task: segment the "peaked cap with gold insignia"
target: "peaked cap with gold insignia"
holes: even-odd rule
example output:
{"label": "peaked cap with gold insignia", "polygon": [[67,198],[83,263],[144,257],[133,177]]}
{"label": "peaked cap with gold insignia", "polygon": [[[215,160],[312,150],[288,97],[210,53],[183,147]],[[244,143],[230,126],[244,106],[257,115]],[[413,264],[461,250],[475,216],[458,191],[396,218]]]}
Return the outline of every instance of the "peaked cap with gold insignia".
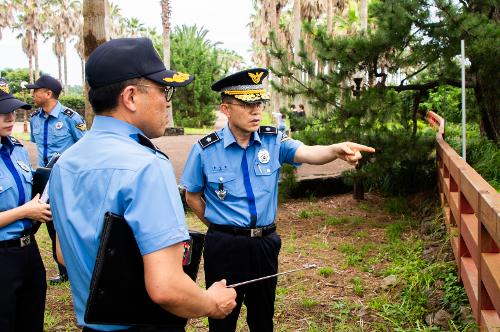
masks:
{"label": "peaked cap with gold insignia", "polygon": [[135,78],[144,77],[157,83],[164,86],[181,87],[185,86],[192,82],[194,77],[188,74],[166,69],[151,40],[147,38],[118,38],[106,42],[102,44],[93,51],[89,57],[85,69],[87,81],[92,89],[96,89],[101,87]]}
{"label": "peaked cap with gold insignia", "polygon": [[246,103],[256,103],[270,100],[269,94],[264,87],[263,80],[268,76],[268,70],[264,68],[254,68],[235,73],[220,80],[213,84],[211,88],[215,91],[220,92],[222,96],[230,96]]}

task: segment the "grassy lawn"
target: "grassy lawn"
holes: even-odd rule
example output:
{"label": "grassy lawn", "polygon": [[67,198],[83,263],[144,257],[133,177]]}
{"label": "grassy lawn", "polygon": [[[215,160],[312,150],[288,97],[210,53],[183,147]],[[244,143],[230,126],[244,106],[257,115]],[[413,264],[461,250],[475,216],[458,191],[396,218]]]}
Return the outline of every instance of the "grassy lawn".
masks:
{"label": "grassy lawn", "polygon": [[[437,216],[426,225],[430,231],[423,235],[418,232],[422,227],[413,214],[416,209],[409,208],[405,199],[397,198],[391,199],[368,193],[366,201],[357,202],[348,195],[292,200],[280,204],[277,222],[282,241],[280,257],[280,270],[284,271],[312,263],[317,264],[319,268],[279,277],[276,293],[275,318],[275,331],[477,331],[474,323],[468,318],[464,320],[460,316],[470,311],[463,287],[457,283],[456,268],[442,224],[442,220]],[[47,298],[46,331],[78,331],[73,316],[69,287],[67,283],[60,286],[49,286]],[[49,277],[56,274],[45,229],[43,226],[37,235]],[[427,326],[424,319],[427,314],[435,312],[442,308],[449,312],[452,318],[445,327]],[[208,331],[207,319],[193,319],[188,323],[187,331]],[[189,212],[187,218],[190,228],[203,231],[207,228]],[[245,320],[245,311],[243,306],[237,331],[248,331]],[[202,266],[197,281],[200,286],[205,286]],[[424,253],[431,249],[436,254],[430,259],[424,259]],[[393,280],[389,285],[385,279],[389,276]]]}

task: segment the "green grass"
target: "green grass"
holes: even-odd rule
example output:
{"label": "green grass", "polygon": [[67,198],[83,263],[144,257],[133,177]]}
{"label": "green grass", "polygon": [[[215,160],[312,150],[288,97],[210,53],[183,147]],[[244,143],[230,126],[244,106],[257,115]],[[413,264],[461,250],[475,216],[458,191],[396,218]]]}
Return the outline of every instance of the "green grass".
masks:
{"label": "green grass", "polygon": [[186,128],[185,126],[184,130],[184,134],[187,135],[206,135],[214,131],[213,128],[204,127],[202,128]]}
{"label": "green grass", "polygon": [[18,132],[14,132],[13,131],[12,136],[20,140],[29,141],[30,141],[30,133]]}
{"label": "green grass", "polygon": [[323,267],[319,269],[318,274],[326,278],[330,277],[333,273],[334,272],[333,268],[329,267]]}
{"label": "green grass", "polygon": [[324,222],[327,225],[331,226],[340,225],[344,225],[357,226],[364,222],[364,219],[358,216],[328,216]]}

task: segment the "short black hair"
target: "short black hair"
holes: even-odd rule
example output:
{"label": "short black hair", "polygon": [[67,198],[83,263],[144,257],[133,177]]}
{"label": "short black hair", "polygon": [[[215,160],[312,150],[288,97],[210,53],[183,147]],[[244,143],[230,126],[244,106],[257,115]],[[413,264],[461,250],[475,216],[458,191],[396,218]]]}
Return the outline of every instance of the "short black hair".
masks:
{"label": "short black hair", "polygon": [[53,98],[57,100],[58,100],[61,92],[62,91],[56,92],[52,90],[50,90],[52,93]]}
{"label": "short black hair", "polygon": [[[140,78],[132,79],[108,85],[94,89],[90,89],[88,94],[89,98],[89,101],[92,106],[93,110],[96,115],[99,115],[103,113],[109,112],[118,106],[118,97],[127,86],[131,85],[135,85],[140,83],[146,79]],[[142,90],[140,86],[138,90]]]}

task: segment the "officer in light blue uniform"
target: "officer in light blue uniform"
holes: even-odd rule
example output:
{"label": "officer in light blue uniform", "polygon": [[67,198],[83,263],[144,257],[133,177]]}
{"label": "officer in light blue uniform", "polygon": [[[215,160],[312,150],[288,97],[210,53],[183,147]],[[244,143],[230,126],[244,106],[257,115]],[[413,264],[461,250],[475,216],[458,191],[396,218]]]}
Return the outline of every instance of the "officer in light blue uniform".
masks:
{"label": "officer in light blue uniform", "polygon": [[[58,100],[62,87],[60,83],[54,78],[48,75],[43,75],[33,84],[29,84],[25,87],[33,90],[32,96],[34,104],[39,108],[31,115],[30,124],[31,141],[36,143],[38,154],[38,164],[41,168],[46,166],[55,153],[61,154],[76,142],[83,136],[86,129],[85,123],[82,117],[76,112],[62,105]],[[67,273],[65,267],[58,263],[56,258],[55,243],[55,231],[52,223],[47,223],[46,225],[52,244],[52,251],[54,260],[58,266],[59,275],[49,279],[50,284],[57,284],[67,280]]]}
{"label": "officer in light blue uniform", "polygon": [[[290,138],[282,132],[271,126],[260,126],[261,117],[269,97],[262,82],[268,74],[268,69],[256,68],[236,73],[220,80],[212,85],[212,89],[221,93],[222,101],[219,109],[229,118],[226,127],[205,137],[193,146],[180,180],[186,191],[186,202],[209,228],[205,239],[204,262],[206,285],[210,286],[215,280],[226,277],[229,285],[274,274],[278,272],[278,256],[282,241],[276,231],[277,196],[280,167],[285,163],[297,166],[301,163],[324,164],[339,157],[354,164],[362,157],[359,151],[373,151],[373,149],[354,143],[347,142],[325,146],[308,146]],[[242,302],[247,306],[247,321],[250,331],[268,332],[273,330],[274,301],[277,279],[272,278],[237,287],[237,308],[225,319],[209,319],[210,332],[234,332]]]}
{"label": "officer in light blue uniform", "polygon": [[38,194],[32,201],[31,196],[33,177],[28,154],[21,143],[11,135],[15,121],[15,109],[30,109],[30,106],[14,98],[10,92],[6,81],[0,77],[0,272],[0,331],[43,331],[43,326],[46,286],[45,271],[35,239],[33,235],[32,220],[36,220],[46,222],[52,219],[49,204],[40,203]]}
{"label": "officer in light blue uniform", "polygon": [[[271,126],[261,126],[258,131],[254,132],[250,143],[246,150],[239,146],[228,124],[225,127],[207,136],[194,146],[186,163],[181,180],[182,184],[188,192],[197,192],[204,191],[206,201],[205,218],[215,224],[244,228],[267,227],[273,224],[276,217],[279,175],[281,166],[286,163],[299,166],[292,161],[296,150],[302,142],[290,139],[282,132]],[[250,205],[246,198],[250,190],[254,196]],[[245,154],[247,167],[242,167],[242,158]],[[255,223],[252,223],[252,217],[256,217]]]}
{"label": "officer in light blue uniform", "polygon": [[62,105],[58,100],[62,88],[59,82],[55,79],[48,75],[43,75],[33,84],[28,84],[26,88],[33,89],[33,100],[38,109],[31,116],[30,125],[31,137],[31,141],[36,143],[38,152],[38,165],[44,168],[55,153],[61,154],[77,141],[84,135],[86,128],[84,119],[76,112]]}
{"label": "officer in light blue uniform", "polygon": [[[83,138],[64,153],[53,168],[50,179],[49,196],[53,207],[54,219],[63,259],[68,270],[76,317],[84,332],[105,331],[178,331],[184,329],[170,328],[144,330],[127,326],[85,323],[84,316],[93,271],[106,212],[111,212],[124,217],[133,233],[144,261],[145,284],[151,298],[164,307],[171,308],[174,314],[190,317],[209,314],[223,317],[235,306],[236,293],[219,282],[216,291],[210,293],[200,289],[182,270],[183,241],[189,239],[184,213],[172,166],[167,156],[157,149],[149,138],[162,137],[168,120],[166,111],[169,106],[175,87],[187,86],[194,78],[190,75],[167,70],[148,38],[124,38],[112,40],[99,46],[90,56],[86,65],[86,75],[90,88],[89,99],[96,114],[92,127]],[[213,298],[223,294],[234,303],[232,307]],[[228,312],[223,315],[216,305],[227,308]]]}

